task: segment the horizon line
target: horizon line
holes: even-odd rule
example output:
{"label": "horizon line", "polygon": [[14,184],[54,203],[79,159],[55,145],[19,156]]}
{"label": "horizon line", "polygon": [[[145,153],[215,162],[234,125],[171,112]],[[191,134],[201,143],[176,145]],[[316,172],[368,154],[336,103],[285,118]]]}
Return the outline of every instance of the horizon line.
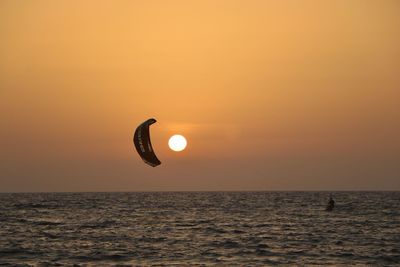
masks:
{"label": "horizon line", "polygon": [[237,192],[238,193],[243,192],[247,193],[268,192],[400,192],[400,190],[382,190],[378,189],[372,190],[356,190],[352,189],[352,190],[347,189],[343,190],[330,190],[325,189],[321,190],[153,190],[131,191],[20,191],[0,192],[0,194],[43,194],[47,193],[50,194],[54,194],[61,193],[59,194],[72,193],[228,193],[232,192],[233,193]]}

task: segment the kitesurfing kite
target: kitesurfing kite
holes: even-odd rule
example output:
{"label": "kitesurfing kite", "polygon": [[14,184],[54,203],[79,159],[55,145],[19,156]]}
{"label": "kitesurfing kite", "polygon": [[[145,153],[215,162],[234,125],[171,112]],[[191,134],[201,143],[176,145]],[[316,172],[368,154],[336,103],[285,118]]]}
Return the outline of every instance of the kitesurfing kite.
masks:
{"label": "kitesurfing kite", "polygon": [[135,131],[133,139],[134,144],[137,151],[144,162],[149,165],[153,167],[155,167],[161,164],[160,160],[159,160],[155,154],[154,150],[152,147],[150,137],[150,128],[149,130],[150,125],[155,123],[157,121],[153,118],[147,120],[138,126]]}

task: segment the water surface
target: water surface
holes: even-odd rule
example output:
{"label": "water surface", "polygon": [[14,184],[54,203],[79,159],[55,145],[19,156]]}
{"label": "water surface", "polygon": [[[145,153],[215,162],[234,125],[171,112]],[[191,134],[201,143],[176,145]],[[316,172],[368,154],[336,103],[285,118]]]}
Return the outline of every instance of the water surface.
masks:
{"label": "water surface", "polygon": [[95,265],[184,265],[261,266],[278,264],[319,265],[346,265],[350,264],[395,266],[400,264],[400,192],[333,192],[337,205],[332,213],[324,210],[330,193],[323,192],[170,192],[166,193],[56,193],[0,194],[0,264],[13,266],[17,264],[26,265],[88,264]]}

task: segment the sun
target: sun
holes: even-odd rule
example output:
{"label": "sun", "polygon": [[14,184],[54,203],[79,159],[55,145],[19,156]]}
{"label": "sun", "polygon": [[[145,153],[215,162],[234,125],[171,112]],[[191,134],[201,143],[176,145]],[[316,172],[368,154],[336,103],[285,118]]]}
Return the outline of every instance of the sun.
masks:
{"label": "sun", "polygon": [[187,144],[187,141],[185,137],[181,135],[174,135],[169,139],[168,144],[170,149],[177,152],[182,151],[186,148]]}

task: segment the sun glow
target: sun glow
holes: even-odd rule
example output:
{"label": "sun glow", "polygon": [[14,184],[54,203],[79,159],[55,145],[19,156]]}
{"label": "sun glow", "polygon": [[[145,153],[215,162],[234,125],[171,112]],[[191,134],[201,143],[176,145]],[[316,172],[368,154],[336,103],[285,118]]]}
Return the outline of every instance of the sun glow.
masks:
{"label": "sun glow", "polygon": [[170,149],[177,152],[182,151],[186,148],[187,144],[187,141],[185,137],[181,135],[174,135],[169,139],[168,144]]}

